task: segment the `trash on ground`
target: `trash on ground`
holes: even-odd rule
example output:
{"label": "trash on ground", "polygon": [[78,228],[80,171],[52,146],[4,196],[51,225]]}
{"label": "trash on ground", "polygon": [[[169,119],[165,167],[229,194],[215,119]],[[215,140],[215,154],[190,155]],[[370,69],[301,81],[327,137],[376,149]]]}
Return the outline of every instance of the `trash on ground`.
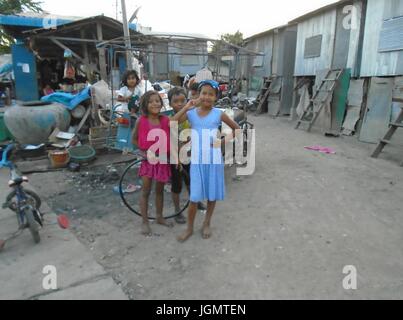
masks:
{"label": "trash on ground", "polygon": [[59,226],[63,229],[68,229],[70,225],[70,223],[68,217],[66,215],[62,214],[63,215],[59,215],[57,219]]}
{"label": "trash on ground", "polygon": [[308,150],[315,151],[317,151],[321,153],[330,154],[336,154],[336,151],[333,149],[329,147],[325,147],[317,145],[313,146],[305,146],[304,148]]}

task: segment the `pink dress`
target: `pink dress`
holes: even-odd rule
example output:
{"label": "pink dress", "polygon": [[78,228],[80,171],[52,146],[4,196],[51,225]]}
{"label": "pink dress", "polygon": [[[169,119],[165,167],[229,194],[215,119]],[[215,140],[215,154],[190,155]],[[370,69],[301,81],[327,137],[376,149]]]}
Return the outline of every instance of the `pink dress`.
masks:
{"label": "pink dress", "polygon": [[138,136],[138,145],[139,149],[145,152],[149,150],[153,145],[159,141],[159,137],[156,137],[150,141],[147,141],[147,137],[152,129],[159,129],[163,131],[166,135],[166,142],[162,141],[159,147],[158,154],[162,158],[165,154],[167,160],[163,163],[152,164],[147,160],[143,161],[140,168],[139,173],[139,177],[147,177],[151,179],[155,180],[159,182],[166,183],[170,180],[171,175],[171,171],[169,163],[168,163],[170,146],[169,141],[170,135],[169,118],[166,116],[160,116],[160,124],[156,125],[151,124],[146,116],[141,116],[139,121]]}

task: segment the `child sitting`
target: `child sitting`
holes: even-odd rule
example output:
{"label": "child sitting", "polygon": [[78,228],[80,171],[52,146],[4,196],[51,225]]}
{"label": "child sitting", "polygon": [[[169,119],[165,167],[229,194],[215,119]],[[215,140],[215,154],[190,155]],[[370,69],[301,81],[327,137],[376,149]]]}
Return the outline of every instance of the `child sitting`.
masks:
{"label": "child sitting", "polygon": [[125,73],[123,77],[122,82],[123,87],[119,90],[118,95],[118,100],[122,104],[116,108],[116,112],[122,112],[127,113],[132,112],[136,113],[138,111],[134,108],[130,108],[133,110],[129,110],[129,106],[131,106],[131,100],[138,100],[142,97],[142,92],[138,85],[139,85],[140,81],[139,77],[136,71],[130,70]]}

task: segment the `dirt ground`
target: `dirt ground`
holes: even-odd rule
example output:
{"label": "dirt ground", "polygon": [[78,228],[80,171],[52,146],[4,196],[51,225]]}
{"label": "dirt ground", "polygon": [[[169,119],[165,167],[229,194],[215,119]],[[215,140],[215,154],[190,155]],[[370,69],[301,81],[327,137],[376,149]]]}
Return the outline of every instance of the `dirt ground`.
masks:
{"label": "dirt ground", "polygon": [[[67,213],[71,220],[72,230],[79,240],[90,248],[95,258],[123,289],[130,299],[391,299],[403,299],[403,218],[402,214],[403,168],[398,166],[403,157],[402,149],[390,147],[377,161],[368,157],[375,146],[359,143],[355,137],[328,138],[320,134],[294,130],[288,119],[271,119],[266,116],[250,118],[257,128],[256,169],[255,175],[236,179],[234,167],[226,169],[227,201],[218,204],[212,225],[213,237],[209,240],[203,240],[200,233],[203,216],[200,212],[196,223],[196,233],[188,242],[181,244],[175,240],[185,227],[177,225],[172,229],[152,225],[155,236],[147,238],[140,234],[141,219],[127,210],[112,189],[123,166],[114,166],[118,171],[104,178],[105,167],[76,173],[60,172],[33,174],[30,179],[37,191],[56,213]],[[358,273],[358,289],[350,291],[343,289],[343,268],[347,265],[355,266]],[[337,154],[328,155],[306,150],[303,147],[317,144],[334,148]]]}

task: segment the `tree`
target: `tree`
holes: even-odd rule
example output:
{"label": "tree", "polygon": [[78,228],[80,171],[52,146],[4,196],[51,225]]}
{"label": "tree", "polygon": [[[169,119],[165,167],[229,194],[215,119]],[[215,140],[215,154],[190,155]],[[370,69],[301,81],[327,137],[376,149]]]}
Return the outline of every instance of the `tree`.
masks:
{"label": "tree", "polygon": [[[2,14],[9,15],[21,13],[25,11],[43,12],[41,6],[41,2],[36,1],[32,0],[0,0],[0,11]],[[4,29],[0,26],[0,54],[9,53],[11,45],[15,42],[15,39],[6,33]]]}
{"label": "tree", "polygon": [[[244,41],[243,37],[243,33],[238,30],[236,33],[232,34],[228,33],[221,35],[220,39],[228,43],[238,46],[242,46]],[[215,43],[212,50],[214,52],[216,52],[220,50],[222,46],[222,43],[218,41],[218,42]]]}

